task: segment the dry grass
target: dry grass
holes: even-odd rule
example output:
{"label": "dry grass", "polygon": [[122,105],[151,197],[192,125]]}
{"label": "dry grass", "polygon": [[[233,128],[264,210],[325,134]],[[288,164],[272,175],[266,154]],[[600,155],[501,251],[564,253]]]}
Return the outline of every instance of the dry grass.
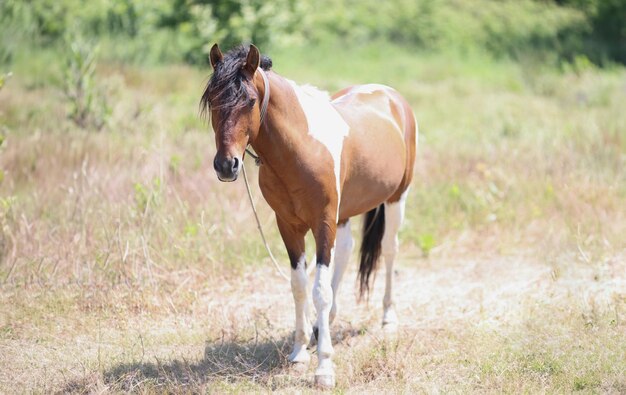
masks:
{"label": "dry grass", "polygon": [[[273,58],[279,72],[334,88],[350,80],[378,80],[399,87],[410,99],[421,122],[422,136],[416,181],[410,196],[397,279],[397,302],[402,324],[398,338],[387,338],[379,329],[382,283],[377,283],[370,305],[355,305],[353,267],[342,293],[338,322],[334,326],[339,392],[626,392],[626,170],[626,119],[622,109],[626,93],[624,71],[533,72],[521,65],[457,60],[406,56],[395,63],[373,59],[357,79],[343,68],[332,81],[301,65],[308,64],[305,53],[297,62],[285,52]],[[180,66],[146,69],[105,64],[98,71],[99,80],[110,85],[115,105],[108,131],[97,133],[75,129],[68,120],[58,88],[26,69],[0,91],[0,123],[6,140],[1,152],[0,251],[0,392],[219,392],[311,391],[312,365],[307,372],[291,372],[286,360],[292,337],[293,315],[289,286],[271,270],[255,228],[242,183],[220,184],[211,172],[213,137],[197,118],[197,101],[206,75]],[[270,208],[260,202],[261,216],[275,253],[286,262]],[[377,78],[383,62],[389,73]],[[331,65],[318,64],[322,74]],[[416,73],[405,72],[408,63]]]}

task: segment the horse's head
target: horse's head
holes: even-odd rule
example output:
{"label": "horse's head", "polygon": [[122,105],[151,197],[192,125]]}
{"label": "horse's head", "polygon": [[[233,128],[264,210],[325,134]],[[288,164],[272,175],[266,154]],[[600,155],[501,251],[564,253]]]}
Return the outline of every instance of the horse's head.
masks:
{"label": "horse's head", "polygon": [[210,52],[210,62],[213,69],[213,73],[208,83],[200,103],[203,111],[209,111],[212,125],[215,135],[217,151],[213,164],[218,177],[222,181],[232,181],[236,180],[241,169],[244,151],[247,145],[252,142],[258,133],[261,123],[260,116],[261,94],[256,85],[257,78],[255,74],[261,63],[267,70],[272,64],[268,57],[262,59],[259,50],[252,44],[248,49],[241,47],[236,48],[223,55],[218,45],[214,44]]}

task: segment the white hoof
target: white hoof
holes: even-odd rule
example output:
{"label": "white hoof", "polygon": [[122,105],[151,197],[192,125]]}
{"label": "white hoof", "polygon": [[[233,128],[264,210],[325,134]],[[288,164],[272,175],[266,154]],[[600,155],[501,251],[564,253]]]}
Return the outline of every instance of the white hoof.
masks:
{"label": "white hoof", "polygon": [[387,335],[395,335],[398,331],[398,324],[397,322],[395,323],[384,323],[382,329],[383,329],[383,333]]}
{"label": "white hoof", "polygon": [[315,384],[320,388],[333,388],[335,385],[335,376],[334,365],[331,359],[327,358],[322,358],[324,359],[320,359],[319,364],[315,372]]}
{"label": "white hoof", "polygon": [[395,326],[397,329],[398,323],[398,318],[394,308],[390,307],[384,311],[383,318],[383,327],[391,326]]}
{"label": "white hoof", "polygon": [[305,345],[298,345],[294,347],[292,352],[288,358],[289,362],[296,364],[308,364],[310,361],[310,356],[307,350]]}
{"label": "white hoof", "polygon": [[315,385],[320,388],[323,389],[331,389],[335,387],[335,376],[331,374],[316,374],[315,377]]}

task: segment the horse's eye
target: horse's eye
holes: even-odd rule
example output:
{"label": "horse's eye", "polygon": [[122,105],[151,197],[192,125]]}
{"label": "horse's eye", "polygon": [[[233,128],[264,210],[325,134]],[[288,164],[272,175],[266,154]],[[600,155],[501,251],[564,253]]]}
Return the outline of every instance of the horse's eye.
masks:
{"label": "horse's eye", "polygon": [[252,98],[248,100],[248,107],[251,108],[253,107],[256,102],[256,99]]}

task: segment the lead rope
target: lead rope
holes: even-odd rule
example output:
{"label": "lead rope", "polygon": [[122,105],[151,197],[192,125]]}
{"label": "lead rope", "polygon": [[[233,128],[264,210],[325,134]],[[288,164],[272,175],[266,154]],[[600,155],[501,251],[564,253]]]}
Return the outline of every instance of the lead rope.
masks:
{"label": "lead rope", "polygon": [[[272,253],[264,234],[258,214],[255,206],[247,176],[244,160],[242,160],[242,169],[247,192],[257,224],[258,229],[265,247],[275,268],[281,277],[290,282],[290,278],[283,272]],[[260,116],[261,120],[260,124],[262,125],[264,121],[269,101],[270,91],[270,87],[269,82],[264,72],[260,67],[258,70],[262,76],[265,88],[265,92],[260,111],[261,115]],[[258,166],[261,162],[259,157],[251,153],[247,147],[245,151],[254,158],[257,165]]]}
{"label": "lead rope", "polygon": [[280,276],[284,278],[285,280],[290,281],[290,279],[281,269],[275,258],[272,253],[264,234],[253,199],[250,188],[248,180],[244,162],[242,160],[242,169],[247,192],[257,224],[258,229],[265,247],[270,257],[272,262]]}

